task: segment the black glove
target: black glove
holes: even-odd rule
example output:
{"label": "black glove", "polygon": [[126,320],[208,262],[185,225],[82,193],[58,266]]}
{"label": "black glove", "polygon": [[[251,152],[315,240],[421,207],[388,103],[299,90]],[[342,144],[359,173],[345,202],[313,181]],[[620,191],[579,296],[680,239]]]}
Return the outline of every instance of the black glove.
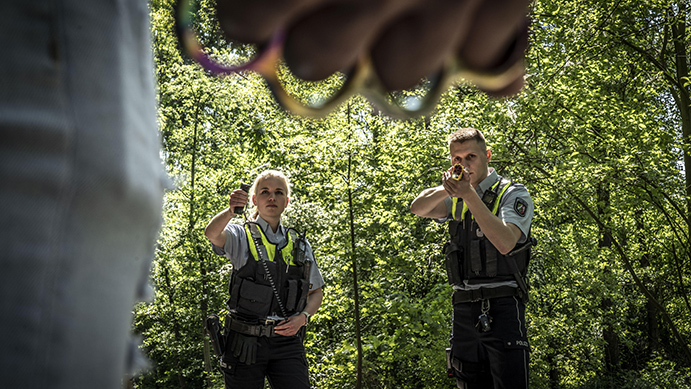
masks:
{"label": "black glove", "polygon": [[232,341],[231,348],[234,357],[238,358],[239,362],[249,365],[253,365],[256,361],[257,347],[258,349],[257,337],[251,336],[247,336],[237,333],[235,333]]}

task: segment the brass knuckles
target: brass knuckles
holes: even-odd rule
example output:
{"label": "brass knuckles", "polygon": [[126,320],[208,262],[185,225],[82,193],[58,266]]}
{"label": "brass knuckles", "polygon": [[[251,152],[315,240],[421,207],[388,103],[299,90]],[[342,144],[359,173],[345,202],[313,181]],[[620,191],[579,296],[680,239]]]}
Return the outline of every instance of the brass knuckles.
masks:
{"label": "brass knuckles", "polygon": [[435,108],[443,93],[452,85],[463,79],[482,89],[489,90],[499,90],[505,87],[522,75],[524,67],[522,61],[518,61],[506,69],[501,69],[496,72],[483,72],[470,70],[454,57],[450,57],[438,72],[428,77],[425,91],[422,96],[407,98],[401,106],[382,85],[368,55],[361,56],[355,66],[346,74],[344,83],[334,95],[317,105],[301,103],[287,93],[280,82],[277,72],[279,62],[282,58],[285,36],[283,31],[276,32],[267,46],[262,49],[256,57],[242,65],[236,66],[226,66],[215,61],[208,56],[198,41],[191,25],[191,0],[178,0],[176,12],[176,29],[180,43],[187,54],[205,69],[216,75],[228,75],[245,71],[253,71],[261,75],[267,83],[276,101],[287,111],[305,117],[324,117],[356,93],[361,93],[386,115],[403,119],[412,118],[431,113]]}
{"label": "brass knuckles", "polygon": [[282,54],[283,36],[282,32],[277,32],[269,43],[256,57],[244,64],[239,66],[227,66],[219,63],[210,58],[205,52],[198,40],[192,26],[191,14],[192,14],[191,0],[179,0],[176,6],[176,30],[178,39],[186,54],[197,62],[205,69],[216,75],[229,75],[249,70],[254,71],[262,75],[275,73],[275,66]]}

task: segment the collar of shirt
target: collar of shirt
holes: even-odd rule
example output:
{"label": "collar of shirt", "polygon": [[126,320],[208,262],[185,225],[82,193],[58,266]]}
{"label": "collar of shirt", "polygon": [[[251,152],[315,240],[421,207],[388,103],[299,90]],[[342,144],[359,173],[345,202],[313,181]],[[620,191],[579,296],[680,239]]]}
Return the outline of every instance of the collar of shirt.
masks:
{"label": "collar of shirt", "polygon": [[482,198],[483,194],[499,179],[499,177],[495,169],[490,167],[488,170],[489,172],[488,176],[475,188],[478,195]]}
{"label": "collar of shirt", "polygon": [[280,243],[285,237],[284,228],[280,222],[279,223],[276,233],[275,234],[267,222],[259,216],[257,216],[256,223],[261,227],[269,241],[276,243]]}

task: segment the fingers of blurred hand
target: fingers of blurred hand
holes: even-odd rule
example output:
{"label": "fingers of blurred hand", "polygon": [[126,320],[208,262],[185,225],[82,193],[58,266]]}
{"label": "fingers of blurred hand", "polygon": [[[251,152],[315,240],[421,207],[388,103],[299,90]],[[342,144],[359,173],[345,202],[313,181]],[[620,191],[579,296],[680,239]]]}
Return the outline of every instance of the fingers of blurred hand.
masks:
{"label": "fingers of blurred hand", "polygon": [[307,80],[321,80],[338,71],[347,69],[353,65],[360,54],[367,51],[381,29],[395,16],[414,5],[417,0],[349,0],[329,3],[294,21],[287,31],[287,37],[284,49],[284,57],[288,65],[297,77]]}
{"label": "fingers of blurred hand", "polygon": [[289,21],[315,4],[318,0],[230,0],[217,0],[218,19],[222,29],[228,38],[244,43],[263,43],[269,40],[276,30],[286,25]]}
{"label": "fingers of blurred hand", "polygon": [[492,90],[482,89],[486,94],[492,97],[498,98],[510,96],[514,95],[518,93],[522,90],[525,83],[523,75],[520,76],[513,81],[502,88],[497,90]]}
{"label": "fingers of blurred hand", "polygon": [[497,70],[501,72],[519,62],[522,70],[521,74],[517,75],[512,81],[506,84],[502,88],[493,90],[485,88],[482,88],[484,92],[493,97],[501,97],[513,95],[521,91],[525,83],[524,77],[525,73],[524,63],[525,53],[528,46],[529,34],[528,24],[525,24],[519,31],[513,41],[509,45],[503,56],[497,60]]}
{"label": "fingers of blurred hand", "polygon": [[[501,70],[522,59],[527,45],[527,16],[530,0],[252,0],[218,0],[217,7],[221,26],[229,38],[246,43],[262,43],[268,41],[277,28],[287,29],[287,39],[284,46],[284,58],[295,75],[306,80],[322,80],[336,72],[349,69],[362,53],[370,52],[378,75],[385,87],[390,90],[407,89],[414,86],[423,78],[439,70],[450,55],[457,54],[465,65],[476,71]],[[492,96],[505,96],[519,92],[523,85],[522,77],[496,90],[484,90]]]}
{"label": "fingers of blurred hand", "polygon": [[495,68],[502,65],[505,60],[507,51],[511,51],[512,47],[527,28],[527,17],[530,0],[485,0],[474,17],[472,27],[460,49],[460,58],[471,68],[481,70]]}
{"label": "fingers of blurred hand", "polygon": [[480,0],[427,0],[401,15],[382,32],[374,46],[371,53],[375,68],[384,86],[390,90],[408,89],[414,86],[423,78],[439,70],[448,56],[453,55],[467,33]]}

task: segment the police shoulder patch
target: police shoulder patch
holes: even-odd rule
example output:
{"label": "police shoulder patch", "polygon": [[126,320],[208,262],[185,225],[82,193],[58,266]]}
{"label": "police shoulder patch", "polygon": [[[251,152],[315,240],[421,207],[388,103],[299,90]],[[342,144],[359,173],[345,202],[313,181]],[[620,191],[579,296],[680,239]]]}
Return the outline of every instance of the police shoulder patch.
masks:
{"label": "police shoulder patch", "polygon": [[514,209],[519,216],[524,217],[528,209],[528,205],[526,201],[521,198],[516,198],[514,205]]}

